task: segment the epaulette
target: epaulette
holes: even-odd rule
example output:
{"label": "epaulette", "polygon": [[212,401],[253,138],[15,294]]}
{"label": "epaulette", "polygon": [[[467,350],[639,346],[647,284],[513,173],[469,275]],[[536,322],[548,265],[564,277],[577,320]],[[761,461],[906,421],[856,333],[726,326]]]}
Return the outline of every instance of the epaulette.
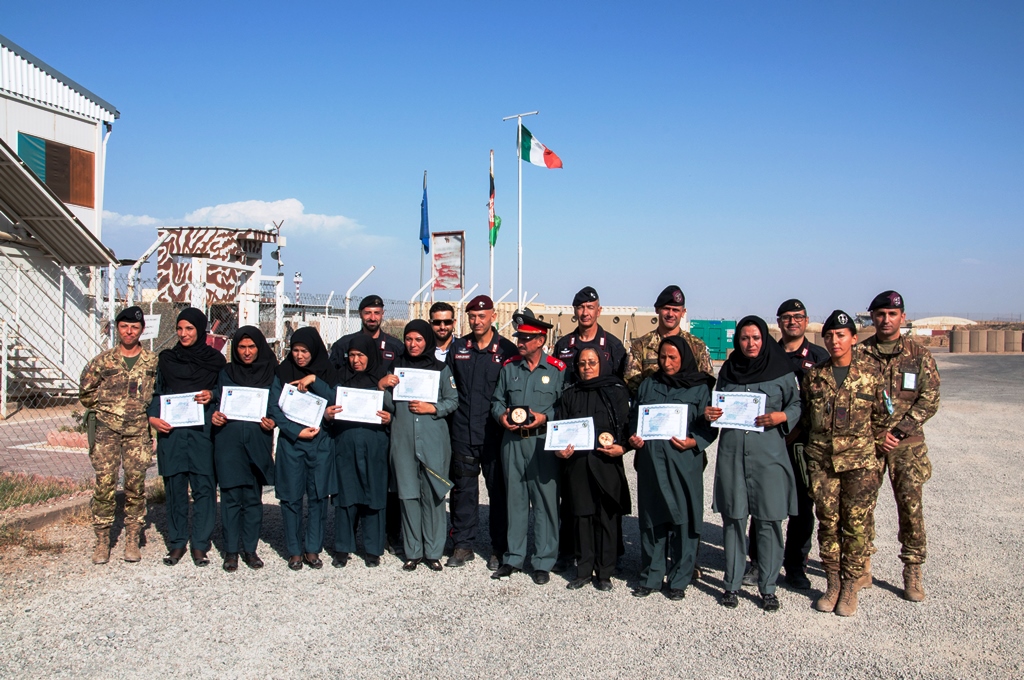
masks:
{"label": "epaulette", "polygon": [[504,361],[503,366],[507,365],[512,362],[519,360],[523,358],[521,355],[517,354],[510,357]]}
{"label": "epaulette", "polygon": [[549,355],[545,358],[548,364],[556,367],[560,371],[564,371],[567,365],[562,361]]}

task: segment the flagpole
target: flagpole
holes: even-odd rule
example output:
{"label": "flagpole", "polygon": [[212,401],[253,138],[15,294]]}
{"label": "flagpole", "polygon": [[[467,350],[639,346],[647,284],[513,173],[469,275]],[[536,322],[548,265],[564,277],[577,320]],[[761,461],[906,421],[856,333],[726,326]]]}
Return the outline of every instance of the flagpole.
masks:
{"label": "flagpole", "polygon": [[[489,268],[490,273],[489,278],[490,283],[489,290],[489,296],[493,301],[494,291],[494,246],[491,242],[491,236],[490,231],[494,226],[493,222],[494,218],[494,198],[493,193],[490,197],[489,234],[488,233],[489,247]],[[493,163],[493,148],[490,152],[490,176],[492,187],[494,174]]]}
{"label": "flagpole", "polygon": [[521,160],[522,142],[522,116],[538,115],[539,111],[532,111],[502,118],[503,122],[513,118],[517,119],[517,155],[518,177],[518,252],[517,275],[517,309],[522,309],[524,302],[522,284],[522,168]]}

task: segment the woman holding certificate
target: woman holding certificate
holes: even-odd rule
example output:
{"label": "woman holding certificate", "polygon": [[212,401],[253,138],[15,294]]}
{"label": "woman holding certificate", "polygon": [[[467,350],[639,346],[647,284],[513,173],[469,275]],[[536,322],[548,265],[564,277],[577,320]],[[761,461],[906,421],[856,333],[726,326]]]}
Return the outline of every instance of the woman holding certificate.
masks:
{"label": "woman holding certificate", "polygon": [[[356,552],[356,531],[361,524],[366,557],[364,563],[369,567],[377,567],[385,549],[386,531],[385,514],[388,486],[388,464],[389,442],[387,426],[392,421],[389,410],[377,410],[374,415],[377,422],[369,422],[350,405],[348,413],[340,403],[327,407],[326,414],[330,423],[328,429],[333,440],[338,492],[334,499],[335,512],[334,567],[344,567],[351,553]],[[347,365],[340,369],[336,391],[340,401],[368,392],[370,397],[380,395],[385,409],[392,409],[390,395],[379,391],[378,383],[384,376],[379,350],[373,338],[361,333],[352,338],[347,355]]]}
{"label": "woman holding certificate", "polygon": [[[185,554],[185,547],[191,538],[192,559],[196,566],[206,566],[215,522],[215,475],[211,420],[219,375],[225,364],[225,357],[206,343],[207,318],[199,309],[189,307],[179,313],[176,322],[176,333],[179,340],[175,347],[160,352],[154,397],[148,409],[149,422],[158,433],[157,442],[158,472],[164,479],[168,525],[166,539],[168,550],[163,562],[170,566],[176,565]],[[191,487],[193,509],[191,536],[189,536],[189,491]]]}
{"label": "woman holding certificate", "polygon": [[232,339],[232,361],[220,372],[220,407],[212,416],[215,465],[221,500],[221,519],[225,551],[223,569],[229,572],[237,571],[240,548],[243,561],[250,569],[258,569],[264,566],[256,552],[263,519],[262,486],[275,484],[274,463],[272,456],[273,431],[276,426],[275,421],[267,417],[268,395],[275,378],[278,361],[261,331],[253,326],[244,326],[236,331]]}
{"label": "woman holding certificate", "polygon": [[[300,571],[304,562],[315,570],[324,566],[318,554],[323,547],[327,499],[337,491],[332,440],[320,425],[324,406],[333,397],[328,386],[336,384],[336,375],[318,331],[312,327],[304,327],[295,331],[292,337],[290,353],[281,363],[270,391],[268,414],[276,423],[280,431],[275,465],[276,495],[280,502],[289,569]],[[302,529],[304,494],[308,515],[304,535]],[[311,390],[316,396],[306,395],[305,389]]]}
{"label": "woman holding certificate", "polygon": [[404,330],[405,351],[393,364],[392,373],[381,379],[380,386],[392,390],[394,413],[390,441],[391,462],[401,506],[405,562],[402,569],[413,571],[421,561],[434,571],[440,571],[447,527],[444,499],[452,484],[447,478],[451,456],[450,438],[446,417],[458,407],[458,396],[450,368],[436,360],[434,353],[435,340],[431,327],[426,321],[417,319],[407,324]]}
{"label": "woman holding certificate", "polygon": [[564,391],[556,408],[557,420],[592,417],[597,438],[595,450],[575,450],[572,444],[556,454],[565,460],[562,469],[562,492],[568,515],[572,517],[577,566],[577,577],[566,585],[574,591],[591,582],[597,590],[608,591],[612,589],[611,577],[615,569],[621,516],[631,511],[631,500],[622,460],[628,435],[629,393],[624,382],[607,370],[608,375],[602,377],[602,361],[597,351],[587,347],[576,355],[576,370],[579,380]]}
{"label": "woman holding certificate", "polygon": [[720,370],[712,404],[704,410],[706,420],[721,429],[716,465],[713,510],[722,514],[725,552],[725,590],[721,603],[728,608],[738,607],[738,596],[745,565],[745,537],[747,517],[751,517],[758,548],[759,590],[765,611],[776,611],[781,606],[776,595],[776,581],[783,562],[784,540],[781,521],[798,512],[795,479],[784,438],[801,417],[801,406],[798,387],[791,363],[781,346],[769,335],[766,323],[759,317],[747,316],[738,323],[734,338],[734,349]]}
{"label": "woman holding certificate", "polygon": [[664,337],[658,349],[658,370],[639,385],[629,429],[633,433],[628,442],[636,450],[634,463],[637,473],[638,516],[641,532],[641,560],[640,585],[632,592],[635,597],[645,597],[662,588],[667,578],[667,597],[672,600],[682,600],[693,575],[703,521],[703,489],[704,452],[717,435],[702,416],[709,402],[714,377],[699,370],[697,361],[687,341],[680,335]]}

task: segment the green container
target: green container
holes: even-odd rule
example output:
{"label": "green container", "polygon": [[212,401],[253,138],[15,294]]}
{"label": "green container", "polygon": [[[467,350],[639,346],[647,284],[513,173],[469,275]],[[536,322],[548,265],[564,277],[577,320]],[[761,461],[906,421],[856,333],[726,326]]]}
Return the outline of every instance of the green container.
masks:
{"label": "green container", "polygon": [[691,320],[690,325],[690,333],[701,339],[708,347],[711,359],[721,361],[725,360],[733,347],[733,339],[736,328],[736,322],[727,320]]}

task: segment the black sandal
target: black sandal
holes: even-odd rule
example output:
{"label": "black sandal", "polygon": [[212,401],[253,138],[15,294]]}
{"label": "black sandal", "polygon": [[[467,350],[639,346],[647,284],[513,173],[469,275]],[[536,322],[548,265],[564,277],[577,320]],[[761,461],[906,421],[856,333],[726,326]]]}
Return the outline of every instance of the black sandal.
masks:
{"label": "black sandal", "polygon": [[185,554],[185,548],[170,549],[167,554],[163,559],[164,564],[168,566],[175,566]]}
{"label": "black sandal", "polygon": [[200,551],[193,549],[191,552],[191,556],[195,566],[200,567],[208,566],[210,562],[206,551]]}
{"label": "black sandal", "polygon": [[303,567],[303,558],[300,556],[293,556],[288,559],[288,568],[294,571],[300,571]]}
{"label": "black sandal", "polygon": [[323,567],[323,563],[318,554],[310,553],[304,553],[304,559],[305,563],[314,569],[319,569]]}

